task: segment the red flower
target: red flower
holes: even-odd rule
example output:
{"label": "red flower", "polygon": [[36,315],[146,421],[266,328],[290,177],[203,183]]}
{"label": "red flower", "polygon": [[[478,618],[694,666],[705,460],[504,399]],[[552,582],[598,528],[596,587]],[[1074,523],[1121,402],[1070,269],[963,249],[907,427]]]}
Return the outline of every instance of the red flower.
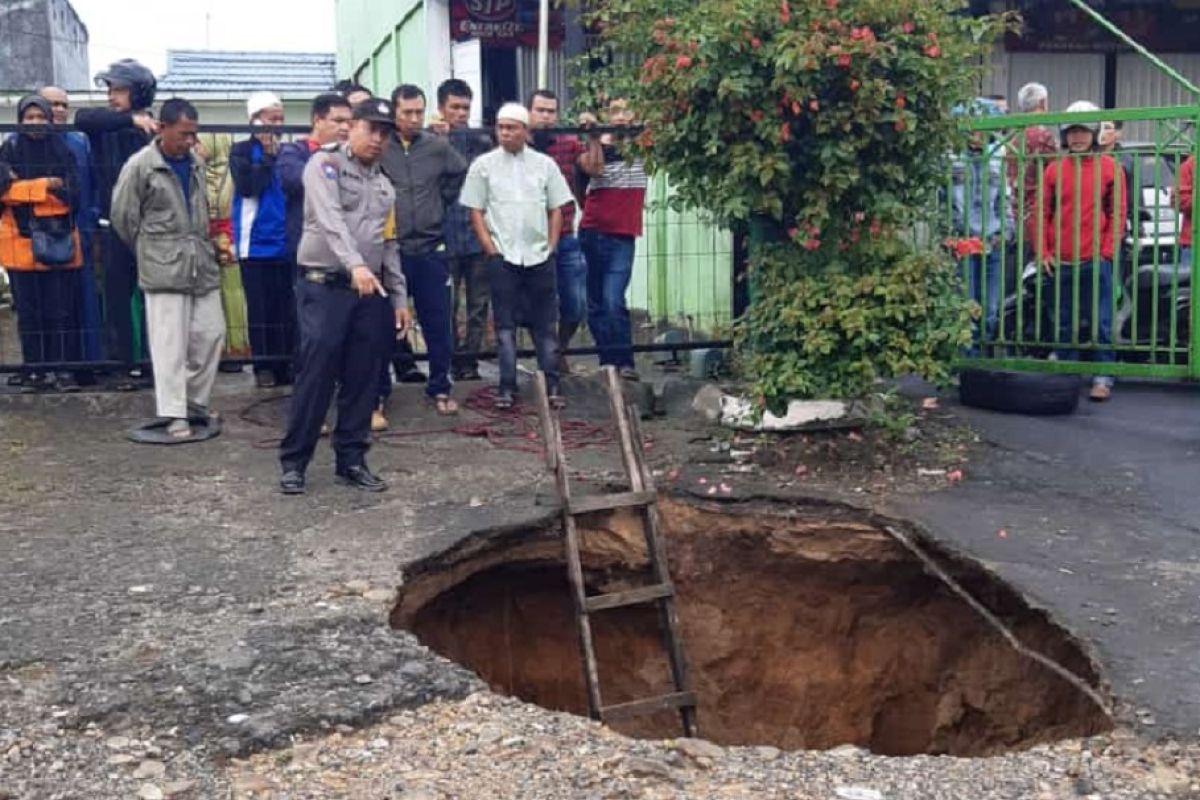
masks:
{"label": "red flower", "polygon": [[797,238],[799,234],[799,229],[796,227],[792,227],[788,229],[788,234],[789,238],[793,239],[793,240]]}
{"label": "red flower", "polygon": [[935,45],[932,45],[924,49],[925,55],[931,58],[937,58],[941,56],[941,51],[939,47]]}
{"label": "red flower", "polygon": [[791,105],[791,109],[794,115],[799,116],[802,112],[802,107],[798,101],[792,101]]}
{"label": "red flower", "polygon": [[676,60],[675,65],[677,69],[686,69],[692,64],[692,60],[690,56],[684,55],[679,55]]}
{"label": "red flower", "polygon": [[780,8],[780,19],[781,23],[787,25],[790,21],[790,8],[788,0],[782,0]]}
{"label": "red flower", "polygon": [[760,49],[762,42],[756,37],[750,38],[750,44],[753,49]]}
{"label": "red flower", "polygon": [[899,94],[895,100],[895,104],[896,108],[900,109],[904,109],[906,106],[906,98],[903,94]]}
{"label": "red flower", "polygon": [[826,5],[827,9],[831,11],[836,10],[839,0],[826,0]]}
{"label": "red flower", "polygon": [[857,92],[861,86],[861,82],[856,79],[851,80],[849,85],[852,92]]}
{"label": "red flower", "polygon": [[902,118],[896,120],[894,127],[897,132],[903,132],[907,129],[907,125],[906,121]]}
{"label": "red flower", "polygon": [[811,111],[815,112],[819,111],[820,106],[818,100],[814,99],[809,102],[809,107]]}
{"label": "red flower", "polygon": [[837,58],[837,65],[839,68],[848,69],[851,65],[851,56],[847,54],[843,54]]}
{"label": "red flower", "polygon": [[821,244],[820,240],[815,238],[808,238],[803,244],[804,248],[809,251],[814,251],[820,248]]}
{"label": "red flower", "polygon": [[903,23],[902,28],[903,32],[907,34],[911,34],[915,29],[914,25],[911,21],[907,21]]}
{"label": "red flower", "polygon": [[750,117],[752,121],[756,123],[761,122],[764,118],[764,112],[757,109],[751,112]]}
{"label": "red flower", "polygon": [[781,126],[780,133],[781,141],[786,142],[791,141],[791,128],[790,124],[785,122]]}

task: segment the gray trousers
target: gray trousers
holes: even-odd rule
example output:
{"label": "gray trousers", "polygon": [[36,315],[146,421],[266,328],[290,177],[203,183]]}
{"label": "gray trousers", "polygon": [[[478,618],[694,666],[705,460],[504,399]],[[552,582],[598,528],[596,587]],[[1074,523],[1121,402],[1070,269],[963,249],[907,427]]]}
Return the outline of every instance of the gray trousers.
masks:
{"label": "gray trousers", "polygon": [[224,344],[225,323],[219,290],[198,296],[171,292],[149,292],[145,294],[148,339],[154,373],[157,416],[170,418],[188,418],[188,403],[208,407]]}

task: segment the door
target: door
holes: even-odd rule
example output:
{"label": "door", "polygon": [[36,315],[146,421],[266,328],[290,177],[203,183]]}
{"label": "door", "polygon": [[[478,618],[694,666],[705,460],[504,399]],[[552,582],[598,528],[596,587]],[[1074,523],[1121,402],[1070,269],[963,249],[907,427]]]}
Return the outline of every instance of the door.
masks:
{"label": "door", "polygon": [[[482,48],[479,40],[472,39],[464,42],[453,42],[451,46],[451,68],[453,77],[463,80],[472,88],[473,96],[469,123],[472,128],[482,127],[483,87]],[[430,97],[431,101],[436,103],[436,98]]]}

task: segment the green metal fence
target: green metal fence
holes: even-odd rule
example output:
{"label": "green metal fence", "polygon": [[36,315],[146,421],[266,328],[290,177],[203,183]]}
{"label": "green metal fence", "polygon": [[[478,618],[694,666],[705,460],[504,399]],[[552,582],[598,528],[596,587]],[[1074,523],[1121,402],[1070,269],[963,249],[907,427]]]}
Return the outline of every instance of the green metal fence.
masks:
{"label": "green metal fence", "polygon": [[[1194,172],[1188,186],[1180,183],[1185,162],[1200,155],[1200,105],[1167,108],[1108,110],[1077,114],[1016,115],[973,118],[967,123],[973,143],[954,158],[939,210],[939,236],[961,261],[964,290],[980,305],[973,346],[963,357],[972,365],[1021,370],[1200,380],[1200,310],[1192,300],[1192,276],[1200,272],[1200,250],[1183,245],[1184,224],[1191,228],[1193,242],[1200,238],[1200,216],[1181,213],[1180,198],[1200,194]],[[1153,132],[1145,141],[1124,142],[1109,153],[1070,148],[1067,141],[1067,128],[1097,129],[1104,123],[1134,123]]]}

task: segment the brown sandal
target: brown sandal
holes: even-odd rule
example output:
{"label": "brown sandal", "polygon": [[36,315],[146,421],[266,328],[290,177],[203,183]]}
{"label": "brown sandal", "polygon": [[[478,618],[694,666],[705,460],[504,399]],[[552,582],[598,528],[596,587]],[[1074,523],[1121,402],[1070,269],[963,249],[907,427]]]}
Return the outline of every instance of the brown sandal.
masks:
{"label": "brown sandal", "polygon": [[446,394],[441,394],[431,397],[427,397],[427,402],[434,406],[438,415],[443,416],[456,416],[459,412],[459,407],[457,403],[453,398]]}

